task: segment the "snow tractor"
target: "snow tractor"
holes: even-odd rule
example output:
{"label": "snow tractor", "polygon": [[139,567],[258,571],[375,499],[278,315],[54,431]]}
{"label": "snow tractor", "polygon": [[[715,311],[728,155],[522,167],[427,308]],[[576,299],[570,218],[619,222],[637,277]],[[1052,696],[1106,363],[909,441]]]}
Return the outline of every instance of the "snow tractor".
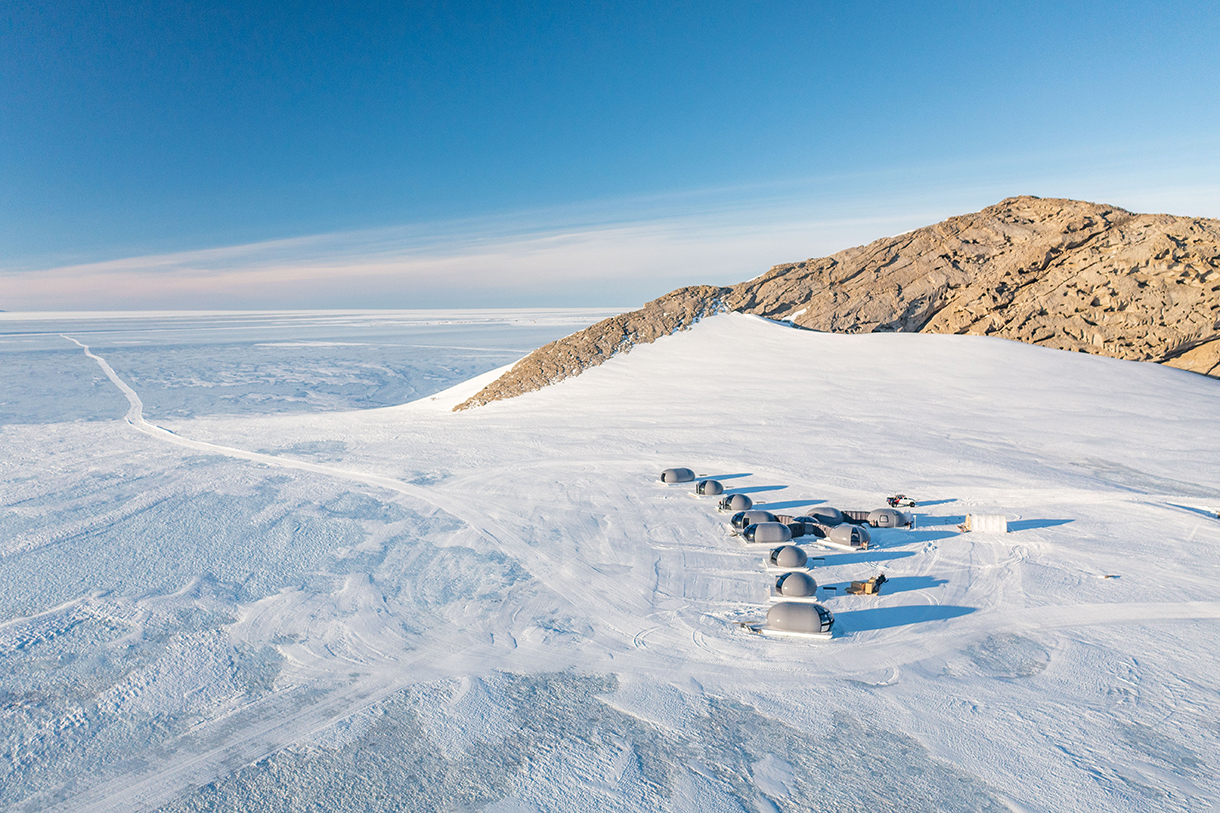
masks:
{"label": "snow tractor", "polygon": [[865,581],[852,581],[845,592],[851,595],[876,595],[880,593],[880,588],[887,580],[886,575],[882,574]]}

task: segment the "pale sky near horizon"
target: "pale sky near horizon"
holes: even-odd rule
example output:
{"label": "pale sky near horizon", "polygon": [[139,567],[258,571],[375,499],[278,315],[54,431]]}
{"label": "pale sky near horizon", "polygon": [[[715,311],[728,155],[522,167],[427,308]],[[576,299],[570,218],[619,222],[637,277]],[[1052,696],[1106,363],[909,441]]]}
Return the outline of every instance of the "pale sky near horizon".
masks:
{"label": "pale sky near horizon", "polygon": [[1213,3],[878,3],[722,2],[651,4],[365,3],[11,2],[0,7],[0,310],[301,307],[632,306],[684,284],[740,282],[776,263],[817,256],[977,209],[1014,194],[1083,198],[1140,210],[1220,218],[1220,5]]}

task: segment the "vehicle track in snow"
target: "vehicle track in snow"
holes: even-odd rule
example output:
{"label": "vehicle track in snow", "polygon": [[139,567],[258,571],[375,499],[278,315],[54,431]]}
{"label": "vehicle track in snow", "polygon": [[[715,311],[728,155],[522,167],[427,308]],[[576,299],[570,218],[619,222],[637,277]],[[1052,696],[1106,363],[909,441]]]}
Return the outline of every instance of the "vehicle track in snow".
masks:
{"label": "vehicle track in snow", "polygon": [[[381,636],[361,634],[364,627],[359,607],[349,619],[332,620],[322,639],[325,655],[305,644],[287,647],[295,675],[326,691],[324,699],[299,709],[286,709],[259,720],[264,710],[287,703],[308,684],[271,695],[237,714],[248,719],[235,736],[223,736],[216,746],[161,764],[148,774],[115,778],[84,792],[57,809],[92,812],[154,809],[177,795],[178,789],[206,783],[227,771],[262,758],[327,727],[421,679],[409,666],[424,666],[428,678],[444,672],[435,667],[453,655],[453,627],[436,630],[407,651],[402,648],[403,639],[395,630]],[[493,528],[467,500],[384,476],[186,438],[146,420],[140,395],[119,377],[107,361],[75,338],[61,333],[94,361],[128,401],[125,424],[159,441],[195,451],[356,482],[429,504],[457,519],[520,565],[559,598],[573,578],[600,595],[599,621],[611,628],[596,631],[597,645],[617,656],[633,651],[632,641],[643,620],[620,608],[625,596],[616,580],[567,557],[560,566],[503,524]],[[301,611],[323,616],[337,597],[329,594],[269,597],[275,608],[299,621]],[[209,733],[235,729],[232,715],[195,727],[190,740],[207,741]],[[511,514],[511,504],[488,500],[492,516]],[[347,677],[349,672],[359,676],[345,681],[347,686],[324,686],[328,678]],[[258,612],[260,625],[275,626],[277,622],[265,617],[270,607],[264,605]],[[480,648],[470,640],[459,646],[468,656]],[[601,656],[594,662],[584,657],[587,666],[605,665]],[[722,655],[709,649],[709,657],[718,661]],[[529,651],[533,646],[523,641],[520,650]],[[512,666],[511,656],[503,665]]]}
{"label": "vehicle track in snow", "polygon": [[[110,380],[124,395],[130,405],[124,419],[129,426],[151,437],[185,448],[271,466],[308,472],[364,484],[423,501],[457,518],[485,539],[526,567],[529,572],[559,595],[564,595],[566,586],[563,576],[553,577],[556,565],[534,547],[504,527],[493,528],[481,520],[482,515],[464,500],[447,496],[436,490],[413,485],[389,477],[203,441],[188,439],[146,420],[143,415],[143,404],[138,394],[121,379],[105,359],[92,352],[89,346],[66,334],[59,334],[81,348],[86,356],[95,361]],[[570,577],[572,568],[579,568],[587,584],[604,586],[606,597],[611,599],[618,594],[615,583],[590,568],[580,566],[578,562],[564,561],[563,568]],[[630,638],[629,630],[634,628],[633,616],[625,615],[621,618],[623,630]]]}
{"label": "vehicle track in snow", "polygon": [[[1001,548],[992,540],[960,538],[954,550],[945,539],[936,555],[894,561],[915,565],[918,574],[949,578],[952,602],[987,608],[956,619],[922,625],[929,630],[953,624],[953,634],[908,634],[902,628],[871,630],[836,647],[761,640],[740,634],[721,615],[704,616],[705,600],[679,595],[667,603],[653,588],[643,593],[652,611],[675,612],[670,625],[658,628],[656,612],[636,612],[638,579],[627,590],[622,580],[588,565],[591,546],[608,547],[592,522],[573,526],[553,547],[536,525],[555,508],[566,529],[573,513],[592,507],[616,522],[613,541],[641,542],[661,528],[666,535],[664,550],[688,550],[707,526],[688,527],[679,522],[647,523],[630,504],[653,496],[638,479],[604,477],[595,485],[603,490],[584,502],[539,502],[533,512],[519,513],[511,483],[489,496],[488,480],[519,476],[522,469],[553,466],[553,460],[487,469],[426,488],[389,477],[185,438],[144,419],[140,396],[85,344],[64,335],[94,360],[128,400],[127,425],[153,438],[197,451],[336,478],[391,492],[395,499],[422,501],[461,520],[480,540],[511,557],[561,601],[569,582],[582,579],[601,625],[576,649],[559,653],[582,668],[619,669],[614,663],[667,680],[677,659],[733,680],[759,678],[799,685],[818,675],[857,671],[861,645],[870,651],[870,669],[894,669],[959,647],[961,639],[998,630],[1065,629],[1078,626],[1220,617],[1220,604],[1208,601],[1037,607],[987,606],[987,596],[1013,564],[1001,560]],[[205,750],[173,758],[142,776],[116,778],[68,803],[65,809],[98,811],[155,807],[188,785],[204,783],[236,766],[254,761],[350,715],[413,682],[469,668],[469,654],[485,655],[499,668],[535,668],[547,642],[518,635],[520,651],[496,645],[503,628],[496,627],[491,643],[478,641],[458,627],[432,629],[404,653],[402,639],[377,621],[376,596],[354,583],[348,617],[332,612],[335,651],[299,649],[301,678],[316,678],[327,692],[320,702],[294,709],[294,696],[271,695],[265,704],[234,719],[206,726],[213,738]],[[270,630],[303,610],[299,601],[260,606],[257,624]],[[602,561],[623,566],[652,563],[650,550],[605,551]],[[324,622],[339,598],[329,594],[299,597]],[[522,602],[504,609],[514,632],[530,621],[533,605]],[[843,610],[888,605],[891,595],[841,606]],[[346,677],[348,668],[359,675],[344,686],[326,685],[326,678]],[[723,550],[721,546],[700,543],[699,551]],[[682,557],[671,557],[663,563],[677,568]],[[453,649],[462,648],[467,660],[454,659]],[[758,584],[761,609],[765,577]],[[1097,501],[1120,500],[1104,493]],[[802,655],[816,646],[817,658]],[[769,483],[773,475],[756,472]],[[617,457],[625,465],[640,462]]]}
{"label": "vehicle track in snow", "polygon": [[[567,583],[562,574],[555,576],[555,563],[515,534],[502,527],[492,528],[481,520],[481,514],[465,501],[449,497],[438,491],[409,484],[389,477],[207,442],[185,438],[148,421],[143,417],[143,404],[137,393],[119,377],[105,359],[93,353],[88,346],[65,334],[60,335],[82,348],[85,354],[96,362],[107,376],[124,394],[130,405],[124,421],[133,428],[156,439],[189,449],[276,467],[308,472],[364,484],[416,499],[431,505],[460,520],[498,548],[521,564],[537,579],[562,596],[566,591]],[[616,595],[613,581],[576,562],[565,561],[562,566],[569,571],[578,567],[588,584],[604,586],[607,597]],[[624,615],[620,619],[622,630],[629,638],[633,627],[630,616]]]}
{"label": "vehicle track in snow", "polygon": [[[597,641],[617,658],[639,652],[634,641],[646,621],[634,611],[644,607],[622,607],[622,603],[632,604],[620,582],[568,555],[559,564],[511,529],[514,519],[511,500],[482,497],[482,509],[474,509],[469,494],[457,496],[379,475],[182,437],[144,419],[140,396],[121,379],[105,359],[71,336],[61,334],[97,363],[130,403],[124,419],[129,426],[158,440],[197,451],[356,482],[425,502],[462,521],[481,537],[518,562],[556,596],[563,597],[575,577],[602,600],[598,620],[610,629],[598,630]],[[711,637],[740,657],[748,655],[763,665],[774,660],[752,640],[743,641],[727,625]],[[470,476],[457,481],[463,486],[486,485],[491,478],[512,476],[528,465],[481,472],[479,477]],[[711,662],[722,662],[728,653],[707,643],[707,637],[703,635],[704,644],[695,648]],[[691,641],[699,620],[678,619],[674,636]],[[308,671],[326,672],[322,667],[327,658],[316,652],[310,652],[312,664],[297,662]],[[657,527],[639,527],[636,534],[655,534]],[[616,497],[628,504],[633,495],[624,490]],[[916,653],[907,653],[894,660],[899,663],[908,661]],[[613,456],[602,462],[626,462],[625,457]],[[683,528],[676,519],[664,527]],[[308,648],[297,648],[295,654],[299,657]],[[386,666],[398,662],[391,658],[382,662]],[[663,630],[659,639],[670,637]],[[658,493],[673,494],[672,488]],[[485,519],[497,520],[494,527]],[[735,651],[744,644],[747,651]],[[450,492],[456,483],[443,489]]]}
{"label": "vehicle track in snow", "polygon": [[[406,667],[424,662],[443,662],[453,646],[445,641],[456,631],[451,628],[436,631],[408,651],[402,648],[403,639],[393,630],[390,636],[366,636],[341,621],[325,637],[338,637],[366,656],[354,659],[329,648],[330,658],[310,649],[307,643],[289,650],[299,677],[319,680],[336,677],[335,662],[341,660],[343,673],[353,670],[361,676],[346,688],[331,688],[325,700],[258,724],[243,727],[238,738],[227,738],[217,747],[162,765],[152,774],[139,778],[127,777],[103,784],[62,807],[66,810],[89,811],[147,809],[167,802],[176,792],[165,791],[208,781],[232,763],[247,764],[300,740],[420,679]],[[71,336],[61,334],[97,363],[107,377],[125,396],[130,406],[123,419],[132,428],[158,440],[192,450],[356,482],[424,502],[450,514],[519,563],[557,595],[562,595],[563,574],[552,576],[556,569],[541,553],[501,527],[493,530],[480,521],[478,513],[459,500],[387,477],[186,438],[145,420],[141,397],[121,379],[105,359]],[[279,610],[295,616],[307,604],[315,615],[340,598],[330,595],[292,596],[280,601]],[[629,638],[632,619],[625,615],[618,624]],[[211,726],[206,724],[194,733],[197,742]],[[589,583],[599,582],[599,575],[587,568]],[[357,607],[351,621],[363,627]],[[226,727],[234,721],[227,719],[216,722]],[[576,563],[569,562],[565,564],[569,573]],[[277,692],[267,702],[283,696]]]}
{"label": "vehicle track in snow", "polygon": [[[104,358],[93,353],[89,346],[66,334],[59,334],[81,348],[87,357],[92,358],[130,403],[124,419],[129,426],[151,437],[185,448],[271,466],[302,471],[364,484],[416,499],[429,504],[460,520],[474,531],[520,563],[535,577],[560,595],[564,594],[566,586],[564,579],[551,576],[555,569],[555,563],[515,534],[502,527],[493,528],[481,520],[481,514],[464,500],[448,496],[438,490],[425,488],[384,476],[203,441],[188,439],[146,420],[143,415],[143,404],[138,394],[122,380]],[[613,582],[590,568],[581,568],[581,575],[590,584],[602,583],[609,598],[617,593]],[[565,560],[563,564],[568,571],[580,564]],[[623,616],[624,628],[633,628],[628,616]]]}

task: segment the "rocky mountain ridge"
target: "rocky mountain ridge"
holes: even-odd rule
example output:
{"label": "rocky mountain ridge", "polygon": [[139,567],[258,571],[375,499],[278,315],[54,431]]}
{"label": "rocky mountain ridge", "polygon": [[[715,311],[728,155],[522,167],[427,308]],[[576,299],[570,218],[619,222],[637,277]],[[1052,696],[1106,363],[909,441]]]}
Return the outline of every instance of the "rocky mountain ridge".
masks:
{"label": "rocky mountain ridge", "polygon": [[1055,348],[1165,364],[1220,378],[1220,220],[1131,213],[1117,207],[1078,201],[1025,196],[1010,198],[977,212],[817,259],[775,266],[761,276],[731,287],[695,286],[677,289],[634,311],[613,317],[536,350],[455,410],[461,410],[543,388],[601,363],[640,344],[686,329],[707,315],[727,311],[749,313],[815,330],[847,333],[908,332],[991,335]]}

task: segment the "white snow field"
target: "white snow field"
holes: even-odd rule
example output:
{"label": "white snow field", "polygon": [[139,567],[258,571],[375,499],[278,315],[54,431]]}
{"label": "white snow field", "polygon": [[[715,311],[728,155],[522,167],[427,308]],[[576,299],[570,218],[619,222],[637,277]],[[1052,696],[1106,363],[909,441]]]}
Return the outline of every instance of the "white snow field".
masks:
{"label": "white snow field", "polygon": [[[459,414],[448,410],[528,348],[529,316],[480,315],[454,345],[504,350],[457,363],[424,349],[398,374],[375,341],[361,346],[362,316],[324,330],[306,318],[271,335],[251,317],[250,361],[213,352],[205,317],[166,340],[150,322],[60,317],[38,330],[1,320],[5,424],[0,430],[0,808],[17,811],[243,810],[728,811],[1210,811],[1220,805],[1220,597],[1220,382],[1173,369],[968,336],[816,334],[741,315],[720,315],[545,390]],[[870,510],[898,490],[919,500],[917,529],[874,530],[870,551],[808,550],[837,622],[831,641],[763,639],[738,625],[763,618],[774,573],[727,532],[714,500],[657,480],[669,466],[688,466],[789,515],[816,504]],[[380,380],[384,399],[417,386],[421,370],[435,374],[432,391],[406,405],[357,411]],[[965,513],[1006,514],[1010,534],[959,533]],[[844,585],[884,572],[881,596],[843,596]],[[345,388],[335,382],[358,364],[391,369]],[[551,323],[551,339],[597,318],[588,312]],[[440,378],[484,375],[439,393]]]}

